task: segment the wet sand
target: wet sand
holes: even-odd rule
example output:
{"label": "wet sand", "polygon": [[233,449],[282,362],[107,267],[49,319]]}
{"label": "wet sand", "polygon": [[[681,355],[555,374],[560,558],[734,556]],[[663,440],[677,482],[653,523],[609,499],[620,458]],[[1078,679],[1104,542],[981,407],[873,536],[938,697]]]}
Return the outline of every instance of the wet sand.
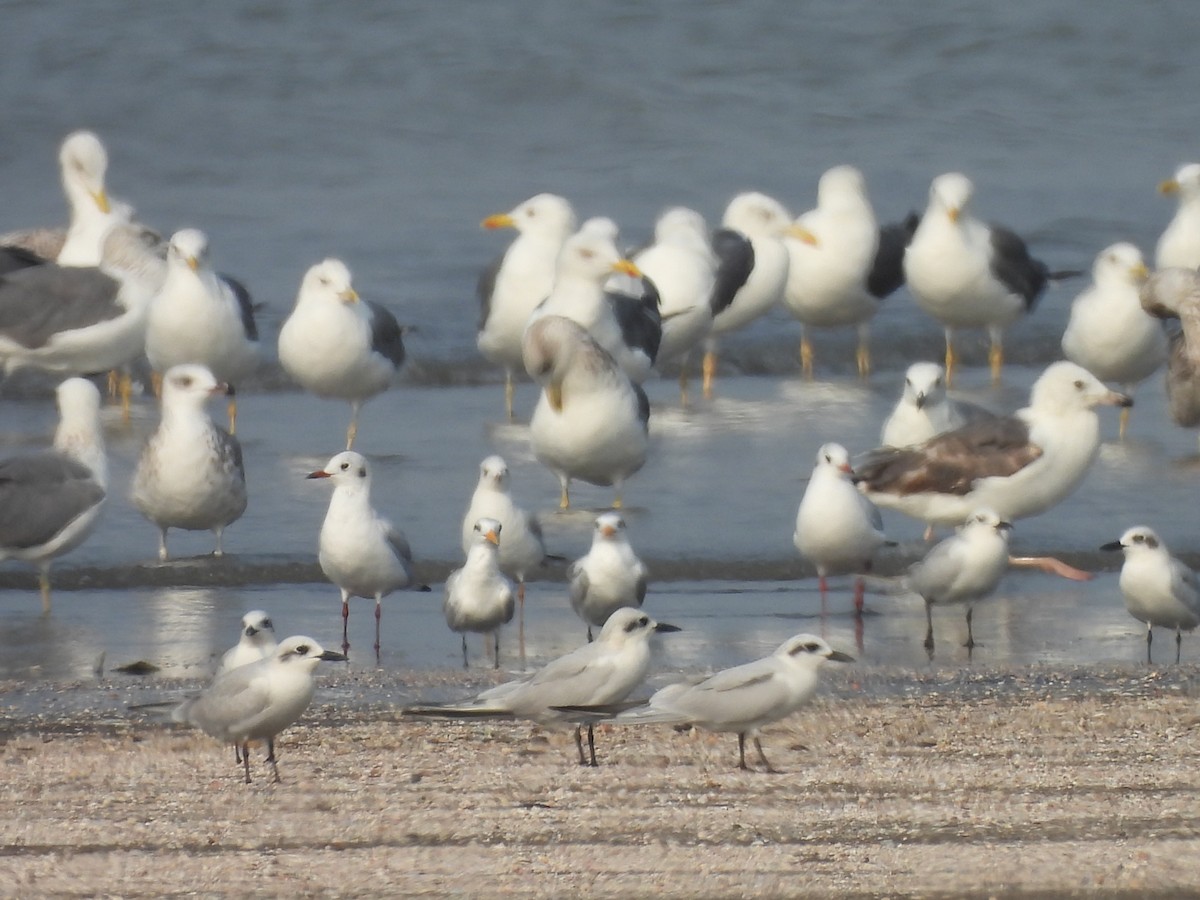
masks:
{"label": "wet sand", "polygon": [[[281,784],[270,783],[255,751],[256,781],[245,786],[227,748],[199,735],[112,713],[132,696],[117,690],[93,693],[93,706],[67,712],[0,716],[0,846],[0,894],[17,895],[131,896],[269,894],[314,895],[621,896],[1037,896],[1176,897],[1200,893],[1200,779],[1195,762],[1197,666],[1160,668],[1024,669],[929,674],[835,672],[818,703],[764,732],[765,750],[782,774],[736,771],[736,739],[657,728],[604,728],[598,736],[600,769],[579,768],[570,734],[509,722],[459,724],[401,719],[395,709],[409,695],[474,690],[482,676],[418,672],[395,680],[397,700],[365,706],[333,704],[327,687],[309,714],[280,741]],[[335,679],[338,696],[358,688]]]}

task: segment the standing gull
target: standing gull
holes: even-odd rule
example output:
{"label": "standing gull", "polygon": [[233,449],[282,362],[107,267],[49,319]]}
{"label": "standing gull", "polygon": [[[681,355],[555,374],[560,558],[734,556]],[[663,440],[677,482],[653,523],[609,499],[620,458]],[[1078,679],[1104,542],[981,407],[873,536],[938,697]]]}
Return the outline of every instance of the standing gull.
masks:
{"label": "standing gull", "polygon": [[[732,292],[731,300],[714,317],[711,334],[706,342],[706,352],[703,363],[704,395],[710,398],[717,365],[717,344],[719,336],[740,329],[764,313],[783,297],[788,273],[788,253],[782,239],[791,222],[790,213],[776,200],[758,192],[747,192],[735,196],[727,206],[723,219],[724,228],[735,233],[732,238],[722,235],[714,237],[714,249],[721,258],[725,270],[717,275],[723,290],[733,287],[722,279],[723,275],[738,275],[742,280]],[[751,253],[747,254],[739,238],[749,242]]]}
{"label": "standing gull", "polygon": [[498,554],[502,532],[501,522],[485,517],[479,519],[474,526],[475,540],[467,555],[464,566],[450,573],[445,584],[443,609],[449,628],[462,634],[463,667],[468,668],[468,654],[466,632],[492,633],[493,638],[494,666],[499,669],[499,627],[511,621],[515,610],[516,585],[500,571]]}
{"label": "standing gull", "polygon": [[345,446],[351,450],[356,437],[359,412],[363,402],[390,388],[405,357],[403,339],[404,331],[390,312],[380,304],[360,298],[351,283],[351,273],[341,260],[327,259],[308,270],[302,282],[294,309],[281,328],[278,341],[279,359],[284,369],[305,389],[322,397],[346,400],[351,403],[352,413]]}
{"label": "standing gull", "polygon": [[499,569],[517,582],[519,652],[523,661],[525,652],[524,639],[524,612],[525,584],[527,576],[545,561],[546,555],[542,529],[538,520],[515,503],[508,489],[509,468],[501,456],[488,456],[480,464],[480,476],[462,523],[462,545],[464,555],[468,554],[476,541],[475,524],[483,517],[500,522],[504,538],[499,547]]}
{"label": "standing gull", "polygon": [[895,509],[928,523],[959,524],[978,508],[989,507],[1007,521],[1038,514],[1062,501],[1081,483],[1100,447],[1099,422],[1094,407],[1101,404],[1127,406],[1133,403],[1127,396],[1111,391],[1084,368],[1063,360],[1049,366],[1033,385],[1028,406],[1012,415],[975,422],[935,437],[917,447],[876,449],[858,469],[860,488],[879,506]]}
{"label": "standing gull", "polygon": [[184,229],[173,234],[168,247],[166,277],[160,290],[150,303],[147,320],[145,353],[153,369],[159,373],[186,362],[205,365],[217,379],[229,385],[229,431],[234,434],[236,427],[236,385],[253,372],[259,361],[259,341],[252,300],[246,288],[232,277],[217,274],[208,263],[208,237],[197,229]]}
{"label": "standing gull", "polygon": [[881,446],[899,448],[916,446],[939,434],[957,429],[970,422],[993,418],[993,414],[982,407],[947,396],[945,386],[945,370],[941,365],[929,362],[916,362],[907,369],[902,394],[892,412],[885,421],[881,433]]}
{"label": "standing gull", "polygon": [[1102,545],[1102,551],[1123,551],[1124,560],[1119,579],[1119,585],[1129,612],[1134,618],[1146,624],[1147,664],[1151,663],[1152,626],[1174,628],[1177,648],[1176,663],[1180,662],[1182,630],[1192,631],[1200,622],[1200,583],[1195,572],[1181,561],[1171,556],[1166,546],[1153,530],[1144,526],[1136,526],[1125,531],[1119,540]]}
{"label": "standing gull", "polygon": [[1195,270],[1200,264],[1200,162],[1181,166],[1172,178],[1161,183],[1158,190],[1165,195],[1178,195],[1179,199],[1177,212],[1159,239],[1156,249],[1156,269],[1179,267]]}
{"label": "standing gull", "polygon": [[854,473],[846,449],[838,443],[827,443],[819,449],[814,469],[798,509],[793,540],[798,552],[816,565],[823,614],[826,607],[827,575],[851,572],[856,575],[854,598],[856,612],[861,615],[863,607],[864,584],[861,575],[869,569],[876,550],[887,543],[879,510],[854,487]]}
{"label": "standing gull", "polygon": [[623,607],[640,608],[644,601],[647,584],[647,570],[628,542],[625,521],[618,513],[608,512],[596,518],[592,545],[588,553],[570,565],[567,572],[570,602],[573,609],[586,624],[588,641],[592,641],[592,627],[602,628],[613,612]]}
{"label": "standing gull", "polygon": [[[1128,243],[1117,243],[1100,252],[1093,266],[1093,283],[1075,299],[1061,343],[1064,355],[1070,360],[1084,367],[1102,381],[1119,383],[1126,394],[1162,366],[1167,354],[1167,339],[1161,325],[1141,307],[1139,293],[1149,274],[1137,247]],[[1121,412],[1120,435],[1124,437],[1128,424],[1129,408]]]}
{"label": "standing gull", "polygon": [[477,291],[481,304],[477,343],[480,351],[489,360],[505,369],[505,401],[508,418],[513,419],[514,373],[522,369],[522,340],[529,318],[536,306],[548,296],[554,283],[557,260],[563,243],[575,228],[575,215],[568,200],[553,194],[539,194],[527,200],[508,213],[490,216],[481,222],[485,229],[515,228],[519,235],[509,246],[480,276]]}
{"label": "standing gull", "polygon": [[[332,479],[334,489],[319,537],[319,562],[324,575],[340,589],[342,601],[343,635],[343,653],[349,650],[348,633],[349,599],[356,596],[375,600],[375,652],[380,652],[381,599],[394,591],[412,586],[415,580],[412,553],[406,536],[388,520],[377,513],[370,503],[371,476],[367,460],[355,451],[344,451],[331,458],[326,467],[308,474],[309,479]],[[418,586],[416,590],[429,591],[428,586]]]}
{"label": "standing gull", "polygon": [[219,675],[233,669],[267,658],[272,655],[277,645],[273,623],[267,613],[261,610],[252,610],[242,616],[242,627],[238,643],[224,653],[216,675]]}
{"label": "standing gull", "polygon": [[1023,240],[1014,232],[998,225],[989,226],[971,216],[968,206],[975,188],[964,174],[948,173],[933,179],[927,208],[904,256],[904,274],[917,304],[944,326],[946,339],[946,368],[948,381],[952,382],[957,359],[953,344],[954,331],[961,328],[987,328],[991,344],[989,359],[993,381],[998,383],[1003,363],[1003,331],[1034,308],[1048,281],[1074,276],[1077,272],[1051,272],[1043,263],[1031,257]]}
{"label": "standing gull", "polygon": [[868,376],[871,366],[869,343],[870,323],[884,299],[903,284],[902,256],[919,222],[915,213],[902,223],[879,228],[862,173],[854,166],[842,165],[827,170],[819,179],[817,207],[797,218],[783,239],[789,255],[787,286],[783,298],[785,307],[801,322],[800,356],[804,376],[813,377],[813,353],[808,329],[856,326],[858,334],[856,361],[860,376]]}
{"label": "standing gull", "polygon": [[167,537],[168,529],[211,530],[215,537],[214,557],[223,556],[223,530],[245,512],[247,497],[241,447],[236,438],[214,423],[204,407],[211,396],[227,393],[227,386],[217,381],[208,369],[195,363],[172,367],[163,377],[162,420],[143,450],[133,477],[132,500],[140,512],[159,529],[159,560],[168,560]]}
{"label": "standing gull", "polygon": [[52,449],[38,454],[14,457],[0,461],[0,559],[15,559],[33,562],[39,569],[39,585],[44,611],[50,613],[51,601],[49,573],[53,559],[79,546],[93,530],[106,497],[107,465],[99,414],[100,396],[93,383],[74,377],[60,384],[56,392],[60,418]]}
{"label": "standing gull", "polygon": [[697,683],[676,683],[658,690],[645,704],[619,713],[612,721],[619,724],[689,724],[713,732],[738,734],[739,769],[746,770],[745,743],[747,736],[751,737],[765,772],[776,772],[765,756],[759,736],[759,730],[794,713],[812,699],[819,685],[819,670],[826,661],[853,662],[853,657],[833,649],[822,638],[809,634],[799,634],[787,639],[772,655],[738,666],[723,670]]}
{"label": "standing gull", "polygon": [[932,606],[963,603],[967,605],[966,619],[968,656],[975,646],[972,630],[973,605],[993,592],[1009,565],[1008,534],[1012,527],[992,510],[984,508],[973,512],[955,534],[939,543],[921,560],[910,567],[903,583],[924,599],[927,617],[927,630],[924,645],[932,661],[934,650]]}
{"label": "standing gull", "polygon": [[[614,612],[596,639],[552,661],[532,675],[496,686],[467,701],[452,704],[415,706],[404,709],[403,714],[455,718],[523,718],[545,725],[562,724],[568,718],[558,708],[605,706],[623,701],[640,685],[649,670],[651,659],[650,639],[654,634],[679,631],[676,626],[658,623],[637,609],[627,608]],[[597,766],[593,726],[588,724],[589,757],[584,756],[581,725],[574,728],[579,765]]]}
{"label": "standing gull", "polygon": [[643,466],[649,448],[649,401],[641,387],[630,381],[613,360],[579,324],[560,316],[546,315],[532,323],[526,333],[524,347],[526,371],[544,387],[529,426],[534,456],[557,476],[560,483],[560,508],[569,508],[569,482],[576,478],[598,485],[613,485],[616,492],[614,507],[621,507],[623,482]]}
{"label": "standing gull", "polygon": [[314,672],[319,661],[345,661],[344,654],[324,650],[314,639],[302,636],[292,636],[280,643],[270,657],[228,671],[220,675],[200,694],[183,702],[171,712],[174,721],[194,727],[219,740],[233,743],[240,750],[246,784],[251,783],[248,750],[250,741],[266,740],[268,749],[267,762],[271,765],[274,783],[280,782],[276,761],[274,740],[277,735],[300,718],[309,706],[315,693]]}
{"label": "standing gull", "polygon": [[1171,336],[1168,349],[1166,387],[1169,406],[1173,420],[1180,426],[1192,427],[1200,423],[1200,273],[1192,269],[1170,268],[1154,274],[1141,289],[1140,300],[1144,309],[1159,319],[1179,319],[1180,330]]}

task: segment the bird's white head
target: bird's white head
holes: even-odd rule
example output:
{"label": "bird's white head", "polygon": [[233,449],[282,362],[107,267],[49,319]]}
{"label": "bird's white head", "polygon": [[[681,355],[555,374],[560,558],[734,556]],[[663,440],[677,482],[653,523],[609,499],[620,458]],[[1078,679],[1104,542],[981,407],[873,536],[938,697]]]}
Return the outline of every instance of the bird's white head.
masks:
{"label": "bird's white head", "polygon": [[311,672],[320,661],[346,661],[347,657],[341,653],[326,650],[312,638],[305,636],[293,636],[287,638],[278,645],[273,658],[277,663],[287,666],[298,666]]}
{"label": "bird's white head", "polygon": [[799,665],[816,668],[828,660],[843,662],[853,662],[854,658],[829,646],[822,638],[808,633],[802,633],[789,638],[775,651],[775,655],[786,659]]}
{"label": "bird's white head", "polygon": [[311,267],[305,274],[298,297],[297,303],[309,301],[344,304],[353,304],[358,302],[359,296],[353,287],[351,273],[347,266],[340,260],[329,258]]}
{"label": "bird's white head", "polygon": [[200,364],[189,363],[171,367],[163,376],[162,395],[164,409],[173,408],[200,408],[215,394],[228,394],[228,385],[218,381],[208,368]]}
{"label": "bird's white head", "polygon": [[495,549],[499,547],[502,525],[500,521],[489,517],[485,517],[478,519],[473,527],[476,543]]}
{"label": "bird's white head", "polygon": [[848,477],[854,474],[850,461],[849,454],[845,447],[836,443],[826,443],[819,448],[816,459],[816,469],[834,472],[840,477]]}
{"label": "bird's white head", "polygon": [[557,263],[557,278],[576,278],[600,284],[616,271],[639,278],[642,274],[632,262],[621,257],[616,245],[616,225],[609,219],[589,219],[581,229],[565,241],[560,251]]}
{"label": "bird's white head", "polygon": [[660,214],[655,225],[655,242],[662,244],[671,244],[691,248],[699,252],[707,252],[709,248],[707,225],[702,215],[695,210],[685,207],[671,207]]}
{"label": "bird's white head", "polygon": [[971,512],[961,527],[959,531],[982,534],[993,533],[1000,535],[1006,542],[1013,527],[1011,523],[1002,519],[999,514],[990,508],[984,507]]}
{"label": "bird's white head", "polygon": [[264,610],[252,610],[242,616],[242,633],[246,638],[261,640],[274,640],[274,626],[269,616]]}
{"label": "bird's white head", "polygon": [[660,633],[677,632],[682,630],[676,626],[657,622],[640,609],[629,607],[622,607],[612,613],[604,625],[596,642],[620,647],[627,643],[648,641],[653,634]]}
{"label": "bird's white head", "polygon": [[490,216],[484,219],[481,224],[484,229],[514,228],[523,234],[532,234],[551,239],[563,240],[574,230],[576,219],[570,203],[563,197],[549,193],[542,193],[528,199],[509,212]]}
{"label": "bird's white head", "polygon": [[507,486],[509,470],[506,462],[500,455],[493,455],[484,459],[480,465],[480,474],[479,485],[489,487],[500,492],[504,492]]}
{"label": "bird's white head", "polygon": [[64,189],[73,198],[81,192],[91,199],[101,213],[110,212],[110,202],[105,189],[105,178],[108,162],[107,151],[97,135],[89,131],[76,131],[66,137],[61,145],[59,157]]}
{"label": "bird's white head", "polygon": [[966,175],[956,172],[941,174],[933,180],[930,191],[929,212],[939,212],[948,217],[953,222],[957,222],[966,210],[973,194],[973,184]]}
{"label": "bird's white head", "polygon": [[945,393],[945,373],[942,365],[930,362],[920,362],[910,365],[906,372],[903,396],[908,404],[918,409],[939,404]]}
{"label": "bird's white head", "polygon": [[1159,192],[1166,195],[1179,194],[1181,201],[1200,196],[1200,163],[1190,163],[1179,167],[1172,178],[1160,183]]}
{"label": "bird's white head", "polygon": [[1132,398],[1109,389],[1086,369],[1067,361],[1059,361],[1049,366],[1037,380],[1031,389],[1030,409],[1053,414],[1065,414],[1103,405],[1129,407],[1133,405]]}
{"label": "bird's white head", "polygon": [[786,208],[777,200],[759,192],[745,192],[734,197],[726,208],[723,219],[724,226],[739,231],[750,238],[781,238],[791,225],[792,217]]}
{"label": "bird's white head", "polygon": [[1098,254],[1093,266],[1093,279],[1097,285],[1121,285],[1140,286],[1150,276],[1141,252],[1134,244],[1121,242],[1109,246]]}
{"label": "bird's white head", "polygon": [[1141,555],[1158,553],[1167,554],[1167,549],[1155,531],[1146,526],[1135,526],[1126,530],[1118,541],[1111,542],[1102,546],[1101,550],[1112,551],[1121,550],[1127,559]]}
{"label": "bird's white head", "polygon": [[183,267],[195,272],[207,265],[208,241],[207,237],[203,231],[188,228],[178,231],[171,237],[168,248],[168,263],[173,266]]}
{"label": "bird's white head", "polygon": [[606,512],[595,519],[594,532],[594,540],[623,540],[625,536],[626,524],[622,516],[615,512]]}
{"label": "bird's white head", "polygon": [[356,451],[341,451],[331,458],[324,468],[307,474],[308,479],[331,479],[336,488],[356,489],[354,488],[368,489],[370,484],[370,471],[367,459]]}
{"label": "bird's white head", "polygon": [[824,208],[841,206],[848,203],[858,206],[867,200],[866,182],[862,172],[852,165],[839,165],[829,169],[823,173],[818,182],[818,206]]}

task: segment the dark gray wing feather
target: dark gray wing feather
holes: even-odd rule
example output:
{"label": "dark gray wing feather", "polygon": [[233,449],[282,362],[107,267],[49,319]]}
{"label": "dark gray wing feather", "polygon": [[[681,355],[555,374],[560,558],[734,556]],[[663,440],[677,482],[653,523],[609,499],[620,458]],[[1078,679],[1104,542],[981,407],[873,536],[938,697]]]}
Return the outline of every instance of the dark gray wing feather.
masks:
{"label": "dark gray wing feather", "polygon": [[735,230],[722,228],[714,231],[711,238],[712,249],[718,261],[715,276],[714,286],[710,299],[710,307],[714,317],[728,307],[739,290],[746,282],[754,266],[754,252],[751,242],[743,235]]}
{"label": "dark gray wing feather", "polygon": [[998,225],[990,225],[991,248],[990,269],[994,277],[1005,285],[1007,289],[1023,298],[1027,310],[1033,310],[1051,274],[1044,263],[1031,257],[1025,243],[1015,232]]}
{"label": "dark gray wing feather", "polygon": [[233,277],[226,274],[218,274],[218,279],[226,285],[233,294],[238,305],[244,332],[249,340],[258,340],[259,336],[256,322],[254,305],[250,293],[243,283]]}
{"label": "dark gray wing feather", "polygon": [[378,303],[371,301],[363,301],[371,313],[372,349],[392,362],[393,366],[398,370],[403,363],[405,358],[405,350],[403,342],[404,331],[390,311]]}
{"label": "dark gray wing feather", "polygon": [[619,291],[606,291],[605,295],[611,305],[624,341],[629,346],[642,350],[653,363],[656,358],[662,335],[662,322],[659,308],[660,298],[657,288],[649,278],[642,277],[642,294],[636,297]]}
{"label": "dark gray wing feather", "polygon": [[106,492],[95,480],[87,467],[61,454],[51,452],[36,455],[15,457],[0,462],[0,547],[14,549],[28,549],[48,542],[73,520],[103,500]]}
{"label": "dark gray wing feather", "polygon": [[97,268],[85,267],[62,267],[55,264],[46,264],[20,270],[0,278],[0,333],[28,348],[44,346],[56,333],[74,330],[119,317],[126,311],[117,301],[120,284]]}
{"label": "dark gray wing feather", "polygon": [[872,267],[867,276],[867,290],[873,296],[882,300],[898,289],[904,282],[903,259],[907,248],[920,223],[919,213],[911,212],[902,222],[889,224],[880,228],[878,246]]}
{"label": "dark gray wing feather", "polygon": [[21,247],[11,246],[0,246],[0,276],[22,269],[45,264],[48,260],[32,251]]}
{"label": "dark gray wing feather", "polygon": [[634,390],[638,405],[638,416],[644,427],[648,432],[648,426],[650,415],[650,402],[644,389],[638,384],[631,382],[631,386]]}

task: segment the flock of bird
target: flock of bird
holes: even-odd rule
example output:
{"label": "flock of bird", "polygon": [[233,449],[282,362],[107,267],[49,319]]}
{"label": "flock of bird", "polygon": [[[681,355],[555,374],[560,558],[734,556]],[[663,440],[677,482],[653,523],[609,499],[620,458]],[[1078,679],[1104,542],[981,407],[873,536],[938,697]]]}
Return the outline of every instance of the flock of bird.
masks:
{"label": "flock of bird", "polygon": [[[659,365],[681,360],[681,398],[686,404],[688,360],[702,350],[703,393],[712,393],[718,340],[780,303],[801,322],[801,368],[811,378],[815,329],[857,327],[859,374],[870,373],[869,325],[882,299],[903,285],[946,332],[946,360],[913,364],[877,448],[856,462],[836,442],[822,446],[797,514],[794,545],[817,568],[823,604],[828,575],[865,573],[887,540],[878,507],[893,508],[935,527],[959,526],[906,573],[901,584],[925,600],[933,658],[932,606],[966,604],[969,649],[973,604],[991,594],[1009,565],[1035,565],[1068,577],[1086,577],[1055,559],[1013,559],[1006,540],[1014,520],[1043,512],[1076,490],[1100,447],[1098,405],[1132,406],[1132,388],[1167,363],[1171,411],[1180,425],[1200,422],[1200,165],[1190,165],[1161,187],[1180,194],[1179,211],[1159,242],[1154,276],[1133,244],[1118,243],[1097,254],[1092,284],[1077,297],[1062,343],[1064,357],[1036,379],[1026,408],[1001,416],[946,395],[957,364],[954,335],[963,328],[987,329],[993,378],[1001,377],[1004,329],[1033,309],[1048,282],[1080,274],[1050,271],[1012,231],[973,218],[971,180],[955,172],[934,178],[925,212],[880,228],[857,169],[839,165],[820,177],[817,208],[794,219],[781,203],[758,192],[737,195],[714,232],[694,210],[675,206],[659,216],[651,245],[624,256],[612,219],[577,220],[567,199],[546,193],[483,221],[484,228],[516,228],[518,236],[480,278],[479,350],[506,372],[506,410],[512,416],[515,377],[525,371],[541,389],[528,429],[533,453],[561,481],[560,507],[569,508],[572,480],[614,486],[614,510],[596,519],[592,550],[567,568],[570,605],[587,624],[589,643],[526,678],[491,689],[465,703],[411,708],[411,715],[500,715],[575,723],[580,762],[595,764],[594,721],[686,723],[739,734],[739,765],[750,735],[766,768],[756,729],[791,712],[812,696],[820,663],[847,658],[813,635],[797,635],[771,656],[694,684],[668,687],[641,704],[627,700],[648,671],[650,635],[671,629],[641,612],[648,576],[628,541],[619,511],[623,486],[648,458],[650,405],[640,383]],[[61,421],[51,450],[0,461],[0,557],[35,562],[47,611],[50,561],[79,545],[94,528],[108,490],[98,388],[84,377],[108,372],[129,405],[129,366],[144,356],[162,400],[161,421],[142,452],[131,487],[134,506],[160,531],[159,557],[167,560],[169,529],[211,530],[220,556],[223,532],[246,508],[246,484],[236,429],[236,389],[263,357],[250,292],[210,266],[205,234],[189,227],[162,242],[105,191],[105,147],[94,134],[78,131],[63,141],[59,160],[72,218],[66,231],[0,235],[0,361],[5,372],[34,367],[63,377],[57,393]],[[370,502],[370,462],[353,450],[361,405],[392,385],[404,359],[404,329],[384,306],[359,298],[345,263],[331,258],[310,267],[277,341],[280,365],[304,390],[351,404],[345,449],[309,478],[330,480],[334,489],[317,543],[321,570],[342,592],[343,655],[300,636],[276,645],[261,622],[245,624],[256,656],[219,674],[207,691],[176,709],[176,716],[244,750],[248,740],[265,739],[274,765],[273,737],[308,707],[316,662],[344,657],[350,597],[374,598],[377,648],[383,596],[418,585],[408,541]],[[464,564],[445,581],[444,611],[469,663],[466,633],[490,634],[497,667],[500,629],[519,614],[522,652],[524,583],[548,557],[538,520],[514,503],[503,458],[487,457],[462,525]],[[1200,623],[1196,576],[1171,556],[1151,529],[1137,526],[1109,547],[1126,554],[1120,582],[1130,612],[1148,627],[1170,627],[1178,634]],[[205,407],[216,394],[229,397],[229,429],[215,423]],[[1180,329],[1170,337],[1157,319],[1179,319]],[[860,577],[854,597],[860,614],[864,587]],[[581,732],[587,724],[590,756],[584,755]]]}

